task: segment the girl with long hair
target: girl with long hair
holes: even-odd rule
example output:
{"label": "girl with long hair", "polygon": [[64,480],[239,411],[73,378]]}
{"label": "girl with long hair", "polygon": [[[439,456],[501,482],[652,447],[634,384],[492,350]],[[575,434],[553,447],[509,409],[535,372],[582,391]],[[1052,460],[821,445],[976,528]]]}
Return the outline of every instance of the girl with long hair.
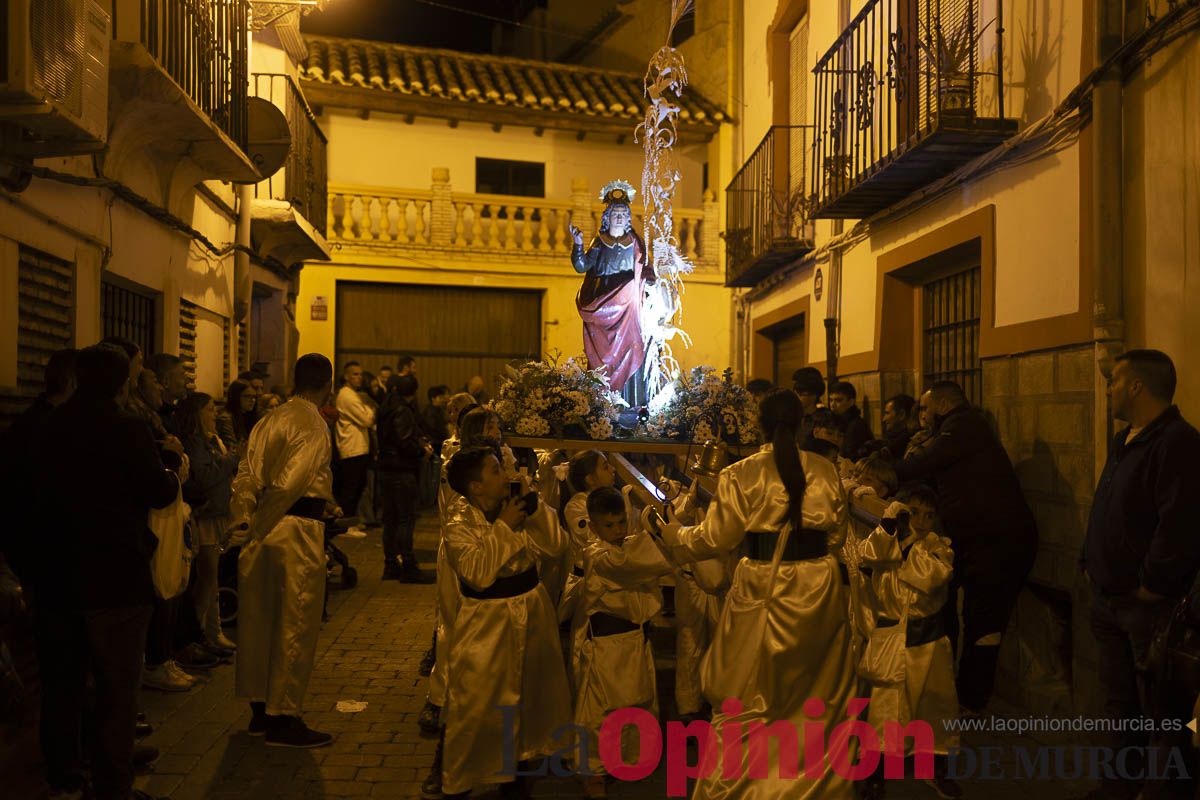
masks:
{"label": "girl with long hair", "polygon": [[223,409],[217,417],[217,431],[225,447],[230,450],[236,450],[244,443],[248,441],[250,433],[259,417],[258,408],[259,395],[253,385],[236,379],[228,387]]}
{"label": "girl with long hair", "polygon": [[238,464],[238,454],[226,448],[217,433],[215,404],[211,396],[197,391],[180,401],[175,417],[179,433],[191,462],[190,478],[184,487],[185,497],[192,506],[194,525],[193,548],[195,552],[196,577],[193,589],[196,615],[205,639],[205,645],[217,655],[229,655],[237,646],[223,634],[217,602],[218,566],[222,537],[231,524],[230,504],[233,480]]}
{"label": "girl with long hair", "polygon": [[[716,494],[704,521],[688,528],[671,521],[662,528],[667,545],[684,547],[697,560],[715,557],[741,549],[744,555],[738,563],[702,673],[703,692],[715,710],[712,725],[728,739],[733,731],[741,731],[741,753],[747,753],[748,723],[788,722],[796,729],[799,757],[804,760],[806,724],[822,723],[829,738],[827,753],[837,753],[849,743],[837,740],[836,726],[847,719],[847,706],[855,685],[847,596],[834,553],[844,543],[848,519],[847,499],[835,467],[822,457],[799,450],[797,439],[804,413],[798,397],[791,390],[777,390],[763,398],[759,418],[768,443],[757,453],[725,468],[719,475]],[[747,768],[727,777],[720,758],[712,772],[698,780],[693,798],[851,798],[852,784],[834,772],[826,759],[816,764],[817,778],[801,768],[799,778],[782,778],[778,741],[770,744],[768,777],[749,778]]]}

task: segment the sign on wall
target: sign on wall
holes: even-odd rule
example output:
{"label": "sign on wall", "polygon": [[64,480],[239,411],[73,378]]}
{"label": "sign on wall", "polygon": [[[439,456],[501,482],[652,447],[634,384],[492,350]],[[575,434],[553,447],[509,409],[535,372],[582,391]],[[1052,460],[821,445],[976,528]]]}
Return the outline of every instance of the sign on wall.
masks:
{"label": "sign on wall", "polygon": [[327,297],[323,296],[314,296],[311,305],[311,320],[318,321],[323,321],[328,319],[328,306]]}

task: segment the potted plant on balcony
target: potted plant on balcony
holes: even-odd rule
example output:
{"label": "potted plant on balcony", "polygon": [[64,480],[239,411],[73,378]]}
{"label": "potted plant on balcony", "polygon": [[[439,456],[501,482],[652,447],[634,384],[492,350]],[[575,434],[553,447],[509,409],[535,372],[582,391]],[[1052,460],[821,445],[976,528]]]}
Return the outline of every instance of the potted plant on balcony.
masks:
{"label": "potted plant on balcony", "polygon": [[991,24],[991,20],[973,34],[970,26],[971,18],[969,12],[947,31],[939,21],[931,32],[924,24],[924,36],[917,41],[933,68],[927,73],[938,80],[939,114],[970,118],[974,116],[975,111],[971,104],[971,95],[973,76],[971,70],[971,55],[983,34]]}

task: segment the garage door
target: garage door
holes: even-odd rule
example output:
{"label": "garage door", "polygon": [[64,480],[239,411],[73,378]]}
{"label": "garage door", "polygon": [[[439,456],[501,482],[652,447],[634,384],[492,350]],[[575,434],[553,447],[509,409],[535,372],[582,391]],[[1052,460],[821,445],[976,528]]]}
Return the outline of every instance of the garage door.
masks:
{"label": "garage door", "polygon": [[370,283],[338,282],[337,301],[337,367],[353,359],[373,373],[381,364],[395,366],[398,355],[407,354],[416,358],[423,402],[427,388],[444,383],[453,392],[461,390],[472,375],[484,375],[489,390],[494,396],[496,377],[502,374],[508,361],[537,359],[541,354],[541,293],[537,291],[493,290]]}

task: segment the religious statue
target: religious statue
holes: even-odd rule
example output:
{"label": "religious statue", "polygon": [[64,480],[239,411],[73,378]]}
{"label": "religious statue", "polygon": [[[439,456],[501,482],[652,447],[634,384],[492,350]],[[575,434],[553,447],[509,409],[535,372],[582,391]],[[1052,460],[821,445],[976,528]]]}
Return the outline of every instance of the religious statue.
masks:
{"label": "religious statue", "polygon": [[590,369],[605,366],[611,389],[619,391],[630,405],[635,407],[646,403],[646,387],[643,369],[646,353],[641,322],[642,303],[646,284],[654,284],[657,275],[649,261],[644,240],[633,230],[630,203],[635,191],[626,181],[612,181],[603,188],[601,198],[606,204],[597,235],[585,251],[582,233],[573,223],[570,228],[573,239],[572,263],[577,273],[587,273],[577,296],[577,306],[584,325],[584,346]]}

